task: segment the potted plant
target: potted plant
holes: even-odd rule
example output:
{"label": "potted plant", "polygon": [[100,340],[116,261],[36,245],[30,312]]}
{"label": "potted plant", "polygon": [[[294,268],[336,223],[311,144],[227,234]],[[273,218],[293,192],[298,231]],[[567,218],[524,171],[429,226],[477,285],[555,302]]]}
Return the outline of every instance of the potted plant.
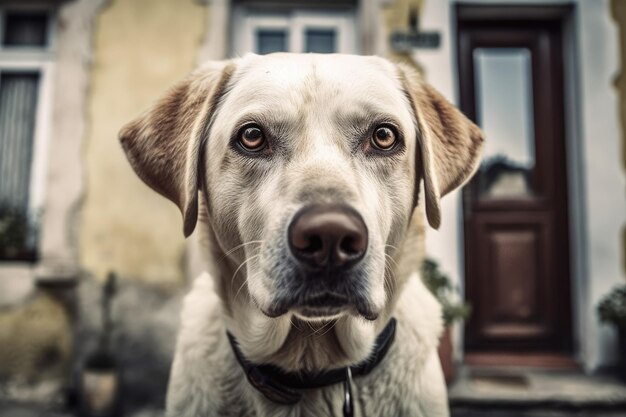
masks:
{"label": "potted plant", "polygon": [[111,303],[117,291],[117,282],[115,274],[110,273],[103,287],[101,300],[102,328],[97,348],[86,359],[79,374],[79,407],[78,414],[82,417],[120,417],[122,413],[121,392],[121,370],[112,345],[113,323],[111,313]]}
{"label": "potted plant", "polygon": [[614,325],[617,331],[618,336],[619,356],[619,370],[621,379],[626,381],[626,284],[614,287],[610,293],[603,297],[597,307],[598,314],[601,322]]}
{"label": "potted plant", "polygon": [[460,320],[464,320],[469,316],[471,309],[469,305],[460,299],[457,288],[453,285],[448,276],[441,272],[437,263],[434,260],[426,258],[422,265],[421,271],[423,280],[428,289],[433,293],[442,306],[442,310],[445,328],[440,341],[439,348],[439,355],[445,379],[449,385],[454,379],[455,375],[455,370],[453,360],[453,347],[452,342],[451,327],[453,323]]}
{"label": "potted plant", "polygon": [[37,221],[29,216],[28,213],[21,209],[1,202],[0,207],[0,260],[9,261],[34,261],[36,258],[35,244],[37,231]]}

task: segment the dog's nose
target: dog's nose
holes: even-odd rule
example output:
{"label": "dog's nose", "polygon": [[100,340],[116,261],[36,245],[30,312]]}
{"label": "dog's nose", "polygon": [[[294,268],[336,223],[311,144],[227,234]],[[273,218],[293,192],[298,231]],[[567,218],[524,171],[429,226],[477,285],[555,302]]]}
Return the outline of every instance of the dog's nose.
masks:
{"label": "dog's nose", "polygon": [[302,263],[314,268],[348,268],[359,262],[365,255],[368,243],[368,234],[366,226],[362,218],[355,210],[343,205],[311,205],[300,210],[289,225],[288,236],[290,248],[294,256]]}

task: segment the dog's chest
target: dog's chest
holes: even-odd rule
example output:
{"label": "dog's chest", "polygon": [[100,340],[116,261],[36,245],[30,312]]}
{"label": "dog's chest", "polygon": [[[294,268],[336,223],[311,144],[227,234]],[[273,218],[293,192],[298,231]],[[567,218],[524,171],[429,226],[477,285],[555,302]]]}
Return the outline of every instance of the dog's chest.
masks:
{"label": "dog's chest", "polygon": [[[273,403],[267,399],[249,383],[228,342],[217,302],[212,303],[208,292],[195,291],[188,297],[188,307],[183,313],[183,325],[180,333],[168,391],[168,417],[310,417],[343,417],[342,411],[344,392],[342,384],[303,392],[303,398],[296,405],[288,406]],[[354,378],[353,386],[355,417],[383,417],[396,416],[419,417],[448,417],[446,390],[436,351],[439,309],[434,300],[420,298],[418,292],[410,298],[421,302],[400,303],[394,314],[398,322],[396,340],[385,357],[369,375]],[[421,307],[415,312],[414,305]]]}

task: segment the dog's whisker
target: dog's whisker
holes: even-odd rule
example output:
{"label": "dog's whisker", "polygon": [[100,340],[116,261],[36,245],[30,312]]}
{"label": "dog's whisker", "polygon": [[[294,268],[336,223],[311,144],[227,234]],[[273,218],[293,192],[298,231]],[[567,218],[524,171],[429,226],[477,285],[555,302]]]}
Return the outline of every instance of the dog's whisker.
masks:
{"label": "dog's whisker", "polygon": [[396,260],[390,255],[386,253],[384,253],[385,258],[392,262],[394,267],[397,268],[399,267]]}
{"label": "dog's whisker", "polygon": [[391,284],[385,275],[383,282],[386,295],[388,301],[391,297],[392,293],[392,288]]}
{"label": "dog's whisker", "polygon": [[293,317],[290,317],[290,322],[292,325],[294,327],[299,331],[301,332],[303,330],[293,321]]}
{"label": "dog's whisker", "polygon": [[260,257],[260,254],[258,254],[248,258],[241,263],[235,271],[232,277],[231,276],[231,281],[234,280],[234,279],[243,266],[252,260],[257,258]]}
{"label": "dog's whisker", "polygon": [[[398,266],[396,260],[392,257],[385,253],[385,270],[389,272],[383,275],[383,283],[385,291],[387,295],[387,299],[389,299],[393,292],[392,282],[389,280],[390,276],[394,275]],[[395,266],[391,265],[392,262]]]}
{"label": "dog's whisker", "polygon": [[322,331],[331,324],[334,322],[332,321],[328,321],[328,322],[321,324],[323,325],[319,328],[318,329],[318,333]]}
{"label": "dog's whisker", "polygon": [[261,245],[264,241],[265,240],[252,240],[254,241],[249,241],[236,246],[232,248],[223,254],[223,256],[219,259],[220,261],[224,259],[231,254],[238,250],[242,249],[247,246],[253,244],[257,244]]}
{"label": "dog's whisker", "polygon": [[[245,264],[254,259],[260,257],[260,254],[258,254],[248,258],[241,263],[235,271],[231,278],[231,293],[232,291],[235,279],[238,273]],[[244,279],[244,283],[245,282],[248,280]]]}
{"label": "dog's whisker", "polygon": [[309,334],[309,336],[311,336],[316,333],[316,329],[312,326],[310,322],[306,321],[305,322],[309,328],[313,333]]}
{"label": "dog's whisker", "polygon": [[315,336],[316,338],[320,338],[330,331],[333,328],[336,321],[330,321],[321,326],[318,330],[318,331]]}
{"label": "dog's whisker", "polygon": [[318,336],[316,337],[320,338],[331,331],[337,324],[337,320],[331,322],[332,324],[328,329]]}
{"label": "dog's whisker", "polygon": [[245,286],[246,286],[248,281],[246,280],[244,280],[242,284],[237,291],[234,297],[233,296],[233,301],[236,301],[239,294]]}
{"label": "dog's whisker", "polygon": [[319,337],[320,335],[320,333],[324,332],[324,330],[334,322],[330,321],[323,324],[319,328],[315,329],[311,326],[310,326],[314,333],[309,336]]}
{"label": "dog's whisker", "polygon": [[385,249],[383,252],[383,253],[388,254],[388,248],[395,254],[393,255],[397,255],[400,250],[401,249],[393,245],[387,244],[385,244]]}
{"label": "dog's whisker", "polygon": [[387,254],[385,254],[385,268],[389,268],[388,270],[391,275],[395,274],[399,268],[399,266],[397,262],[394,258]]}
{"label": "dog's whisker", "polygon": [[237,291],[234,297],[233,296],[233,301],[235,301],[242,290],[248,283],[248,279],[253,278],[262,274],[262,271],[259,271],[257,272],[246,279],[244,280],[242,284]]}

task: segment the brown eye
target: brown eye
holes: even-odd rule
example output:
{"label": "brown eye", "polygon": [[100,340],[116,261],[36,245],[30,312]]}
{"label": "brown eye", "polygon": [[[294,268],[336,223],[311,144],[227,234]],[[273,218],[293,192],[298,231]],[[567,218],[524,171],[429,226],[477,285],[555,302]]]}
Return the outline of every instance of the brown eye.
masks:
{"label": "brown eye", "polygon": [[264,135],[261,129],[257,125],[254,125],[243,128],[240,134],[239,141],[241,145],[244,149],[248,151],[255,152],[262,150],[265,146],[266,142]]}
{"label": "brown eye", "polygon": [[397,139],[395,131],[391,128],[386,126],[381,126],[376,128],[373,134],[371,142],[374,147],[380,150],[386,151],[392,149],[396,143]]}

